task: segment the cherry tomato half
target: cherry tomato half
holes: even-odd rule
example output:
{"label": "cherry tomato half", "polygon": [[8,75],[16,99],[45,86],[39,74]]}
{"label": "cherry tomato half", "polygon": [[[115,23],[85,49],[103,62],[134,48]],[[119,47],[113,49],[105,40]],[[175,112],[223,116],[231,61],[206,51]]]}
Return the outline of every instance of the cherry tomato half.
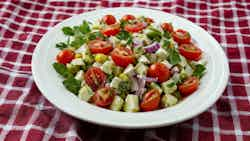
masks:
{"label": "cherry tomato half", "polygon": [[112,25],[111,25],[104,27],[101,31],[102,34],[106,36],[113,36],[119,33],[120,31],[120,25],[118,24],[114,24]]}
{"label": "cherry tomato half", "polygon": [[142,31],[145,27],[145,25],[141,22],[136,22],[138,23],[130,24],[125,25],[124,29],[125,31],[133,33]]}
{"label": "cherry tomato half", "polygon": [[172,33],[174,31],[173,27],[171,23],[163,23],[162,22],[161,27],[164,31],[169,31],[167,32]]}
{"label": "cherry tomato half", "polygon": [[195,77],[189,77],[188,79],[184,81],[184,83],[178,86],[178,88],[180,92],[181,95],[184,96],[184,97],[189,95],[198,89],[199,83],[199,79]]}
{"label": "cherry tomato half", "polygon": [[91,52],[92,53],[94,54],[99,53],[108,54],[113,49],[112,44],[107,41],[99,40],[93,40],[89,42],[88,42],[87,46],[88,46]]}
{"label": "cherry tomato half", "polygon": [[68,49],[64,49],[66,50],[63,50],[58,54],[56,58],[58,63],[65,64],[69,63],[74,59],[74,55],[75,55],[73,51]]}
{"label": "cherry tomato half", "polygon": [[190,43],[191,42],[191,38],[190,34],[186,31],[182,29],[179,29],[175,31],[172,33],[173,38],[176,42],[180,44],[185,43]]}
{"label": "cherry tomato half", "polygon": [[104,87],[106,80],[106,76],[104,72],[99,68],[95,67],[92,67],[88,69],[84,75],[84,78],[86,82],[88,85],[89,86],[93,89],[92,90],[96,91],[98,89],[102,87]]}
{"label": "cherry tomato half", "polygon": [[132,20],[136,19],[135,16],[128,14],[126,15],[124,15],[121,20],[126,21]]}
{"label": "cherry tomato half", "polygon": [[158,83],[159,81],[160,83],[168,80],[170,76],[170,72],[168,67],[165,65],[161,63],[154,63],[156,64],[152,64],[149,68],[147,72],[147,76],[152,77],[154,77],[158,79]]}
{"label": "cherry tomato half", "polygon": [[105,87],[101,88],[97,90],[92,98],[93,102],[98,106],[103,107],[105,107],[111,104],[114,98],[115,94],[114,90],[112,88],[108,87]]}
{"label": "cherry tomato half", "polygon": [[154,89],[151,90],[145,94],[141,103],[140,104],[140,108],[144,111],[151,111],[157,109],[159,107],[160,99],[160,94],[158,90]]}
{"label": "cherry tomato half", "polygon": [[201,49],[200,49],[195,45],[192,43],[188,43],[190,44],[181,44],[178,48],[179,51],[181,55],[182,55],[187,58],[187,59],[192,60],[198,61],[201,57],[202,52]]}
{"label": "cherry tomato half", "polygon": [[134,58],[132,50],[128,49],[130,48],[120,47],[116,47],[111,53],[112,60],[114,61],[116,65],[123,67],[129,66],[128,65],[133,63],[135,60],[135,58]]}
{"label": "cherry tomato half", "polygon": [[108,25],[115,24],[116,22],[116,18],[112,15],[106,15],[102,18],[102,22],[106,23]]}

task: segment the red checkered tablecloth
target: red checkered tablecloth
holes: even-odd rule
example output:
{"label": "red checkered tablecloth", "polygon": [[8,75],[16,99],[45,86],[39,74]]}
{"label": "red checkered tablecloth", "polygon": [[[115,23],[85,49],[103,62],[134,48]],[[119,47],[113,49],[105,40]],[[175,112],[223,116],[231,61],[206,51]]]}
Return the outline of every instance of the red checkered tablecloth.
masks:
{"label": "red checkered tablecloth", "polygon": [[[60,141],[117,140],[174,141],[246,141],[250,141],[250,0],[236,0],[234,1],[226,0],[194,1],[173,0],[167,1],[148,1],[138,0],[134,1],[96,0],[73,1],[53,0],[49,1],[43,0],[0,0],[0,140],[13,141],[23,140],[34,141]],[[153,129],[128,130],[122,129],[118,129],[96,125],[77,120],[57,109],[42,96],[35,84],[31,72],[31,61],[32,55],[37,43],[49,28],[61,21],[76,14],[107,7],[141,7],[159,9],[188,19],[206,29],[219,42],[229,58],[230,72],[230,79],[226,89],[221,97],[213,106],[203,113],[196,117],[188,121],[171,126]]]}

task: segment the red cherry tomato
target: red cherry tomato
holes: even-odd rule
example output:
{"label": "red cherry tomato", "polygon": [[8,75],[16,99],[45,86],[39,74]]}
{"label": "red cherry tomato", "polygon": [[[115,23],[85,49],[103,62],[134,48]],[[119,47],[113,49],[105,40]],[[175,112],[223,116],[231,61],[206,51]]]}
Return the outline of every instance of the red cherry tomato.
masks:
{"label": "red cherry tomato", "polygon": [[136,19],[135,16],[128,14],[126,15],[124,15],[121,20],[126,21],[132,20]]}
{"label": "red cherry tomato", "polygon": [[129,66],[128,65],[133,63],[135,60],[135,58],[134,58],[132,50],[128,49],[130,48],[120,47],[116,47],[111,53],[112,60],[114,61],[116,65],[123,67]]}
{"label": "red cherry tomato", "polygon": [[184,97],[189,95],[198,89],[199,83],[199,79],[195,77],[189,77],[188,79],[184,81],[184,83],[178,86],[178,90],[179,90],[181,95],[184,96]]}
{"label": "red cherry tomato", "polygon": [[170,72],[168,67],[165,65],[161,63],[154,63],[156,64],[152,64],[149,68],[147,74],[147,76],[152,77],[154,77],[158,79],[158,83],[159,81],[160,83],[168,80],[170,76]]}
{"label": "red cherry tomato", "polygon": [[89,42],[88,42],[87,46],[88,46],[91,52],[92,53],[94,54],[99,53],[108,54],[113,49],[112,44],[106,41],[100,40],[93,40]]}
{"label": "red cherry tomato", "polygon": [[98,89],[92,98],[93,102],[98,106],[103,107],[105,107],[111,104],[114,98],[115,94],[114,90],[112,88],[108,87],[104,87],[99,89]]}
{"label": "red cherry tomato", "polygon": [[84,75],[84,79],[88,86],[90,86],[94,91],[102,87],[104,87],[106,80],[106,76],[104,72],[99,68],[95,67],[92,67],[88,69]]}
{"label": "red cherry tomato", "polygon": [[138,22],[134,24],[129,24],[125,25],[124,29],[125,31],[133,33],[142,31],[145,27],[145,26],[142,22]]}
{"label": "red cherry tomato", "polygon": [[174,30],[172,24],[168,23],[163,23],[162,22],[161,27],[164,31],[169,31],[167,32],[172,33]]}
{"label": "red cherry tomato", "polygon": [[116,22],[116,18],[112,15],[105,15],[102,19],[102,21],[108,25],[115,24]]}
{"label": "red cherry tomato", "polygon": [[151,90],[145,94],[141,103],[140,104],[140,108],[144,111],[151,111],[157,109],[159,107],[160,99],[160,94],[158,90],[154,89]]}
{"label": "red cherry tomato", "polygon": [[181,55],[182,55],[186,58],[190,60],[194,60],[196,61],[200,60],[202,52],[201,49],[200,49],[195,45],[192,43],[188,44],[181,44],[178,48],[179,51]]}
{"label": "red cherry tomato", "polygon": [[74,55],[75,55],[73,51],[68,49],[64,49],[66,50],[63,50],[58,54],[56,58],[58,63],[65,64],[69,63],[74,59]]}
{"label": "red cherry tomato", "polygon": [[114,25],[110,25],[106,27],[101,30],[101,33],[106,36],[113,36],[119,33],[120,31],[120,25],[118,24],[112,24]]}
{"label": "red cherry tomato", "polygon": [[191,36],[190,35],[187,31],[180,29],[177,30],[172,33],[173,38],[176,42],[180,44],[185,43],[190,43],[191,41]]}

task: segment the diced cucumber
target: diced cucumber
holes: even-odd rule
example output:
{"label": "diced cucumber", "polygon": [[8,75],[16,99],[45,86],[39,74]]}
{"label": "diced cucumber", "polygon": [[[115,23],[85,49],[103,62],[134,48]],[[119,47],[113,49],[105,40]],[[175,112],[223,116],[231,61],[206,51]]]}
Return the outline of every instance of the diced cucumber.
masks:
{"label": "diced cucumber", "polygon": [[176,91],[177,90],[177,86],[175,82],[176,81],[174,81],[171,79],[170,79],[167,81],[162,83],[161,86],[165,94],[170,94]]}
{"label": "diced cucumber", "polygon": [[186,69],[182,69],[180,72],[180,80],[184,80],[185,79],[189,76],[185,70]]}
{"label": "diced cucumber", "polygon": [[124,103],[124,101],[120,96],[116,95],[114,98],[114,101],[113,99],[111,106],[110,104],[110,109],[116,111],[120,111],[121,110]]}
{"label": "diced cucumber", "polygon": [[94,94],[94,93],[90,87],[86,85],[82,87],[79,91],[78,97],[82,100],[87,101],[91,100],[90,99]]}
{"label": "diced cucumber", "polygon": [[119,84],[122,80],[120,78],[116,77],[114,77],[111,82],[110,85],[110,87],[117,89],[119,86]]}
{"label": "diced cucumber", "polygon": [[129,94],[128,94],[125,100],[125,103],[123,109],[125,112],[138,112],[140,110],[139,105],[139,97],[137,95]]}
{"label": "diced cucumber", "polygon": [[177,104],[178,100],[177,98],[169,94],[164,94],[161,99],[161,105],[164,107],[169,107],[174,105]]}
{"label": "diced cucumber", "polygon": [[169,55],[167,51],[162,48],[161,48],[157,50],[155,54],[156,54],[157,58],[158,61],[162,61],[167,59],[168,55]]}
{"label": "diced cucumber", "polygon": [[154,63],[157,62],[157,58],[156,54],[149,53],[145,55],[147,56],[146,57],[149,59],[150,63]]}
{"label": "diced cucumber", "polygon": [[83,73],[85,73],[81,70],[77,72],[75,76],[75,79],[82,81],[83,79]]}
{"label": "diced cucumber", "polygon": [[67,70],[73,74],[77,73],[80,69],[80,66],[76,65],[68,64],[66,64],[66,68],[69,69]]}
{"label": "diced cucumber", "polygon": [[146,75],[148,68],[147,66],[142,63],[137,63],[137,65],[135,67],[135,72],[141,75]]}
{"label": "diced cucumber", "polygon": [[108,74],[112,74],[113,67],[114,65],[112,61],[105,61],[103,65],[102,64],[101,68],[104,72]]}
{"label": "diced cucumber", "polygon": [[184,67],[189,64],[187,62],[187,61],[184,57],[180,55],[180,57],[181,61],[178,63],[180,66]]}
{"label": "diced cucumber", "polygon": [[174,74],[171,79],[177,84],[177,83],[181,82],[181,80],[180,73],[174,73]]}
{"label": "diced cucumber", "polygon": [[129,64],[125,69],[123,72],[123,73],[129,75],[127,76],[131,76],[134,75],[135,71],[134,73],[134,68],[132,64]]}
{"label": "diced cucumber", "polygon": [[169,68],[170,68],[174,65],[170,64],[167,60],[165,60],[160,63],[162,63],[168,67]]}
{"label": "diced cucumber", "polygon": [[150,83],[150,88],[158,90],[160,93],[161,94],[162,93],[162,89],[161,88],[157,83],[153,82]]}
{"label": "diced cucumber", "polygon": [[193,70],[191,66],[188,64],[184,67],[186,68],[184,69],[187,75],[190,76],[193,74]]}
{"label": "diced cucumber", "polygon": [[123,72],[123,68],[115,65],[113,65],[112,72],[115,76],[117,76]]}
{"label": "diced cucumber", "polygon": [[141,55],[138,60],[138,62],[146,64],[149,64],[150,62],[148,58],[144,55]]}
{"label": "diced cucumber", "polygon": [[102,64],[97,62],[96,62],[91,65],[94,67],[96,67],[101,68]]}

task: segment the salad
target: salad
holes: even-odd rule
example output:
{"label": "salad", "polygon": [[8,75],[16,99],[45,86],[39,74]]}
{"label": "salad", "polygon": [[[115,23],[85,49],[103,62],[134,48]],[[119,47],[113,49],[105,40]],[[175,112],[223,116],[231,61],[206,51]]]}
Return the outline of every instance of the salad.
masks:
{"label": "salad", "polygon": [[189,32],[180,28],[174,28],[171,23],[166,22],[162,23],[155,23],[153,19],[143,16],[136,17],[128,14],[119,19],[116,18],[112,15],[105,15],[95,23],[92,23],[84,20],[81,25],[71,27],[67,26],[62,28],[62,32],[66,35],[67,41],[57,43],[56,47],[61,50],[57,56],[53,66],[56,72],[60,74],[64,79],[62,83],[68,91],[76,95],[82,100],[88,102],[97,106],[116,111],[132,112],[151,111],[172,106],[174,105],[197,90],[200,84],[200,80],[206,71],[206,62],[203,51],[197,45],[192,38]]}

